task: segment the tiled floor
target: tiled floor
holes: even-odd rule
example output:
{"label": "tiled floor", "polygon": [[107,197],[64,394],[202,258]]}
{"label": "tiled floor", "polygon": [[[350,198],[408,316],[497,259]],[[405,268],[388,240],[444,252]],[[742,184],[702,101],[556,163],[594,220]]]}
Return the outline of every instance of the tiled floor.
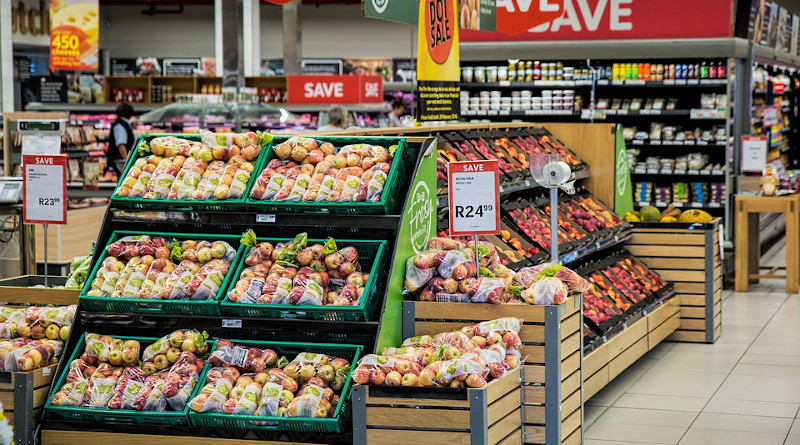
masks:
{"label": "tiled floor", "polygon": [[[783,280],[765,280],[747,293],[723,292],[723,325],[721,338],[713,345],[664,342],[642,358],[586,403],[584,445],[639,444],[735,445],[741,444],[776,445],[800,445],[800,295],[786,295]],[[781,248],[765,258],[767,263],[783,264],[784,253]]]}

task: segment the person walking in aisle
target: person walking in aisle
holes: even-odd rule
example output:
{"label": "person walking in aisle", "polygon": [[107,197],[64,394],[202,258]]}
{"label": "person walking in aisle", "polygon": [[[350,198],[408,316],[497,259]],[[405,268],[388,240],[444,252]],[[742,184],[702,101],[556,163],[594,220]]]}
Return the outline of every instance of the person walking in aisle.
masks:
{"label": "person walking in aisle", "polygon": [[327,114],[328,116],[328,123],[317,128],[318,131],[330,131],[341,130],[347,128],[348,116],[348,111],[343,105],[334,104],[329,107]]}
{"label": "person walking in aisle", "polygon": [[392,111],[388,114],[389,122],[389,127],[402,127],[403,125],[400,118],[405,112],[405,104],[402,98],[397,98],[392,101]]}
{"label": "person walking in aisle", "polygon": [[116,107],[115,112],[117,117],[112,124],[109,136],[109,143],[107,153],[107,169],[111,170],[121,175],[120,167],[116,164],[119,160],[125,162],[132,147],[135,142],[135,138],[131,124],[130,119],[134,114],[133,107],[127,103],[121,103]]}

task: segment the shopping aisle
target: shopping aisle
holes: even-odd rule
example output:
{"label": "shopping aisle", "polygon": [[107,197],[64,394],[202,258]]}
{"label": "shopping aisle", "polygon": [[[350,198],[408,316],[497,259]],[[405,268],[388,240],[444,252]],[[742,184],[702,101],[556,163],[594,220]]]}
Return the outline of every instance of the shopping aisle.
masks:
{"label": "shopping aisle", "polygon": [[[721,338],[712,345],[664,342],[639,361],[586,403],[585,445],[642,444],[735,445],[739,444],[780,445],[800,445],[800,299],[800,295],[785,295],[783,281],[771,280],[752,287],[749,293],[735,293],[728,291],[723,294],[723,326]],[[782,265],[784,254],[781,249],[768,257]]]}

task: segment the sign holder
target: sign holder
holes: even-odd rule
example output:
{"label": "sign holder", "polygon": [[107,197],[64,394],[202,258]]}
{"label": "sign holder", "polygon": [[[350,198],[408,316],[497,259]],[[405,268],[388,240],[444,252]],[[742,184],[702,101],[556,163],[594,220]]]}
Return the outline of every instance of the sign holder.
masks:
{"label": "sign holder", "polygon": [[[66,169],[67,155],[23,155],[23,223],[28,224],[42,223],[44,236],[44,286],[48,285],[49,272],[48,267],[48,232],[49,224],[66,224],[67,213],[66,192]],[[60,182],[62,187],[57,187]]]}

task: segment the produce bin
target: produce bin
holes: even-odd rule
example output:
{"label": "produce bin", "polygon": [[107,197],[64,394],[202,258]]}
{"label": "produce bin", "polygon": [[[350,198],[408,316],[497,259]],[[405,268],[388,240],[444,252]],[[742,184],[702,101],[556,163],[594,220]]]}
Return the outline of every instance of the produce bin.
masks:
{"label": "produce bin", "polygon": [[[154,411],[98,408],[53,405],[48,398],[44,408],[45,418],[72,421],[92,422],[101,423],[144,424],[178,426],[184,426],[189,424],[188,414],[189,408],[188,402],[182,411]],[[140,342],[141,349],[140,353],[159,338],[141,337],[113,336],[123,340],[136,340]],[[69,359],[68,364],[80,357],[85,350],[86,336],[82,335],[79,340]],[[64,385],[70,366],[64,366],[62,374],[58,378],[55,385],[56,391]],[[198,380],[189,400],[196,396],[202,388],[202,380]],[[211,351],[217,342],[210,340],[206,342]]]}
{"label": "produce bin", "polygon": [[718,339],[721,333],[721,310],[722,266],[719,241],[720,219],[716,219],[709,223],[634,223],[633,235],[626,247],[639,260],[667,280],[673,281],[676,294],[680,300],[681,312],[681,327],[668,339],[675,341],[713,343]]}
{"label": "produce bin", "polygon": [[231,210],[240,209],[244,206],[245,200],[260,171],[257,167],[267,155],[270,150],[272,142],[263,145],[256,159],[251,162],[254,168],[243,194],[241,198],[220,200],[215,199],[201,200],[173,199],[146,199],[142,197],[122,197],[116,195],[117,190],[122,184],[130,169],[141,156],[137,148],[143,143],[149,143],[154,138],[166,136],[172,136],[192,141],[200,141],[201,137],[199,134],[143,134],[138,137],[136,145],[132,150],[124,170],[110,200],[113,206],[146,210],[158,209],[163,210],[189,209],[204,210]]}
{"label": "produce bin", "polygon": [[560,305],[525,305],[404,301],[403,306],[403,337],[429,335],[459,329],[464,326],[504,317],[516,317],[524,321],[519,336],[522,341],[522,398],[524,443],[553,445],[558,444],[580,444],[582,435],[581,422],[581,347],[582,343],[581,334],[582,317],[580,297],[571,297]]}
{"label": "produce bin", "polygon": [[[216,413],[201,413],[190,410],[187,406],[190,424],[194,426],[225,429],[230,430],[252,430],[271,431],[275,430],[309,432],[326,433],[339,433],[345,431],[351,417],[351,410],[350,391],[353,379],[348,378],[341,392],[339,403],[335,409],[333,418],[277,417],[250,415],[239,415]],[[307,352],[319,353],[349,360],[352,366],[357,362],[363,351],[363,347],[358,345],[315,343],[303,343],[270,341],[236,340],[230,340],[232,343],[250,347],[265,348],[273,349],[279,356],[284,355],[290,362],[298,353]],[[199,380],[198,389],[203,387],[207,373],[211,366],[207,363],[205,369]],[[266,425],[257,425],[252,422],[266,423]]]}
{"label": "produce bin", "polygon": [[[19,304],[60,305],[68,305],[77,304],[80,289],[49,288],[35,288],[30,286],[44,285],[44,276],[40,275],[24,275],[0,280],[0,301],[7,303]],[[48,286],[62,286],[66,283],[67,277],[61,276],[49,276],[47,279]]]}
{"label": "produce bin", "polygon": [[391,445],[407,443],[415,443],[429,445],[448,445],[459,444],[482,445],[519,444],[522,439],[520,397],[521,397],[519,368],[481,388],[427,388],[419,387],[354,385],[353,394],[353,442],[357,445]]}
{"label": "produce bin", "polygon": [[14,443],[20,445],[34,445],[34,429],[39,423],[57,364],[49,366],[26,372],[20,372],[0,371],[0,398],[3,404],[3,413],[13,430]]}
{"label": "produce bin", "polygon": [[[382,299],[381,293],[387,281],[388,264],[387,245],[386,241],[374,241],[338,239],[335,241],[339,247],[351,246],[356,247],[359,253],[359,261],[362,267],[371,264],[368,270],[369,277],[358,305],[353,306],[335,305],[318,305],[264,304],[231,302],[226,295],[235,287],[242,271],[246,268],[245,259],[250,248],[246,248],[240,256],[223,295],[220,307],[223,315],[241,317],[309,319],[335,321],[366,321],[376,319]],[[290,242],[290,239],[258,238],[258,242],[270,242],[274,245],[280,242]],[[309,244],[324,244],[326,240],[308,239]]]}
{"label": "produce bin", "polygon": [[[414,167],[405,140],[401,138],[371,137],[314,137],[317,141],[332,143],[338,149],[346,145],[364,143],[383,146],[387,148],[393,145],[397,145],[383,191],[379,202],[316,202],[259,200],[251,198],[249,194],[253,184],[251,183],[247,190],[246,205],[252,210],[267,212],[284,212],[288,211],[303,212],[359,214],[394,214],[402,212],[400,207],[403,203],[404,193],[397,188],[401,185],[401,178],[412,176]],[[288,137],[275,137],[266,157],[259,156],[259,161],[254,172],[255,176],[259,175],[272,159],[276,158],[274,147],[289,139]]]}
{"label": "produce bin", "polygon": [[99,312],[149,314],[198,315],[220,315],[219,301],[225,294],[234,269],[239,260],[245,247],[239,244],[240,236],[157,232],[151,233],[120,231],[115,231],[111,235],[103,251],[112,243],[126,236],[137,235],[161,236],[170,240],[174,238],[180,242],[188,239],[214,241],[227,241],[237,252],[215,298],[210,300],[171,300],[128,298],[88,296],[87,292],[91,289],[91,285],[103,261],[106,257],[105,253],[93,267],[81,292],[80,299],[83,310],[90,312]]}

